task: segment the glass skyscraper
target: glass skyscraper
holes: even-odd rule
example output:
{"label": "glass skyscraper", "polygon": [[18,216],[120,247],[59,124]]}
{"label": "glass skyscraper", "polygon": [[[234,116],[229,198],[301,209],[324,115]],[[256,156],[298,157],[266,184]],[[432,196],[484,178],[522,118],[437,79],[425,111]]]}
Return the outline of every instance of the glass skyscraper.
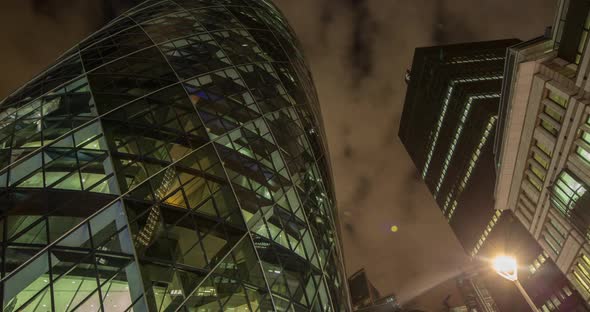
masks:
{"label": "glass skyscraper", "polygon": [[61,56],[54,65],[0,103],[0,247],[2,311],[349,311],[328,157],[315,88],[293,33],[278,10],[265,0],[147,0],[126,12]]}

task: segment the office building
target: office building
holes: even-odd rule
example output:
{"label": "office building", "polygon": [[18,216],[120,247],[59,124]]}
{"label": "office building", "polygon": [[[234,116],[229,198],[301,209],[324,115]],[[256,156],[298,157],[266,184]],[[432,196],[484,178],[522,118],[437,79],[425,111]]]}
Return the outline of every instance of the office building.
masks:
{"label": "office building", "polygon": [[476,271],[462,273],[456,280],[457,286],[460,290],[465,302],[465,306],[468,311],[497,312],[503,311],[505,310],[500,310],[481,277]]}
{"label": "office building", "polygon": [[374,305],[376,301],[381,297],[377,289],[373,285],[368,278],[366,273],[364,269],[360,269],[348,278],[348,284],[350,292],[351,301],[353,310],[357,311],[358,309]]}
{"label": "office building", "polygon": [[[580,295],[568,281],[552,260],[547,260],[538,244],[512,215],[494,209],[498,203],[494,202],[496,174],[500,161],[501,138],[506,134],[506,115],[511,109],[506,107],[506,92],[510,92],[515,61],[545,55],[548,49],[546,36],[522,43],[517,40],[508,40],[417,49],[413,61],[400,129],[400,137],[428,187],[465,250],[474,260],[474,269],[467,270],[468,274],[458,280],[464,292],[468,309],[476,308],[485,311],[501,311],[514,308],[524,311],[529,310],[528,306],[514,285],[502,280],[491,270],[482,270],[481,266],[498,254],[505,253],[515,254],[523,265],[534,269],[521,272],[522,284],[529,293],[538,308],[554,310],[575,308],[582,312],[587,310]],[[500,180],[509,177],[510,173],[500,171]],[[520,244],[503,245],[505,240],[512,240]],[[528,51],[519,54],[515,51]]]}
{"label": "office building", "polygon": [[401,307],[395,295],[393,294],[382,296],[370,281],[364,269],[360,269],[349,277],[348,282],[353,310],[353,311],[366,312],[397,312],[401,310]]}
{"label": "office building", "polygon": [[399,132],[399,137],[454,232],[466,251],[471,251],[476,245],[486,226],[494,215],[493,193],[495,172],[492,153],[494,131],[497,120],[498,103],[501,89],[506,48],[519,42],[515,39],[450,45],[416,49],[412,65]]}
{"label": "office building", "polygon": [[336,222],[336,210],[325,139],[314,85],[297,42],[284,17],[266,0],[162,0],[145,1],[123,14],[61,56],[56,63],[0,103],[0,172],[1,302],[3,311],[254,311],[349,311],[348,292]]}
{"label": "office building", "polygon": [[551,260],[573,285],[587,303],[590,299],[590,267],[589,220],[587,194],[590,184],[590,128],[588,92],[590,88],[588,77],[590,54],[587,37],[590,26],[590,4],[585,0],[558,1],[558,8],[550,37],[539,40],[534,40],[510,50],[500,118],[502,122],[495,148],[497,157],[498,179],[496,186],[496,210],[511,210],[541,247],[543,257]]}

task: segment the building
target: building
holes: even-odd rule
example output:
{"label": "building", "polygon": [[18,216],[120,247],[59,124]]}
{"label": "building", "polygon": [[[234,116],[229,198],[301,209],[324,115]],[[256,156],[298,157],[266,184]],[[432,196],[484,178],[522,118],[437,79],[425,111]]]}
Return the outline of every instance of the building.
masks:
{"label": "building", "polygon": [[[481,268],[490,259],[500,253],[516,254],[520,262],[531,269],[520,272],[522,283],[540,309],[569,311],[574,308],[580,311],[587,311],[581,297],[558,267],[559,263],[548,258],[536,241],[513,216],[496,209],[498,204],[494,197],[502,194],[495,184],[497,171],[500,176],[497,181],[510,179],[512,173],[501,169],[502,140],[507,134],[507,114],[520,113],[507,106],[511,89],[518,84],[514,80],[514,64],[546,55],[551,48],[549,40],[545,36],[521,43],[517,40],[505,40],[416,49],[399,134],[402,141],[432,194],[465,250],[474,259],[473,268],[467,270],[466,276],[458,279],[468,307],[484,311],[529,310],[528,306],[514,285],[500,279],[493,273]],[[510,133],[516,138],[519,134]]]}
{"label": "building", "polygon": [[369,280],[366,273],[364,269],[360,269],[348,278],[348,283],[353,310],[357,311],[358,309],[374,305],[375,303],[381,296],[377,289],[373,285]]}
{"label": "building", "polygon": [[313,82],[292,31],[279,11],[266,0],[174,0],[147,0],[126,12],[61,56],[55,64],[0,103],[0,154],[1,302],[3,311],[176,311],[350,311],[326,144]]}
{"label": "building", "polygon": [[414,56],[399,132],[399,137],[457,237],[467,252],[471,252],[477,245],[478,241],[494,214],[493,192],[495,172],[492,150],[494,139],[494,128],[497,121],[498,105],[502,83],[505,56],[507,47],[516,44],[518,39],[504,40],[451,45],[416,49]]}
{"label": "building", "polygon": [[[587,37],[590,26],[590,2],[577,0],[559,1],[551,36],[512,48],[509,53],[511,59],[507,64],[506,82],[502,99],[502,127],[498,128],[499,135],[496,143],[498,175],[496,187],[496,209],[511,211],[542,248],[542,257],[550,261],[563,273],[587,303],[590,299],[590,248],[588,231],[589,219],[586,190],[590,188],[590,128],[588,92],[590,88],[588,77],[590,54]],[[559,308],[563,302],[557,300],[552,304]]]}
{"label": "building", "polygon": [[373,305],[357,309],[356,311],[361,312],[400,312],[404,311],[398,301],[396,295],[390,295],[388,296],[384,296],[376,300]]}
{"label": "building", "polygon": [[482,279],[480,274],[476,270],[471,272],[465,273],[457,278],[457,285],[460,290],[465,301],[466,310],[471,311],[493,312],[506,311],[526,311],[524,310],[511,309],[509,310],[500,310],[491,294]]}
{"label": "building", "polygon": [[360,269],[348,278],[348,282],[353,311],[366,312],[396,312],[401,310],[401,307],[395,295],[393,294],[382,296],[370,281],[364,269]]}

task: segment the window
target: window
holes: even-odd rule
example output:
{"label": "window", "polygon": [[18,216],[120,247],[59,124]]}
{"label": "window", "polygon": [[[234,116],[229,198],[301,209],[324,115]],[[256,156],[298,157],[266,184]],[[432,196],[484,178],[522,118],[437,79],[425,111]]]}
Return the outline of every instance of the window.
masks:
{"label": "window", "polygon": [[527,176],[527,180],[539,191],[541,191],[542,187],[542,184],[536,179],[529,176]]}
{"label": "window", "polygon": [[557,104],[565,108],[567,108],[567,99],[557,94],[556,92],[552,91],[548,91],[548,98]]}
{"label": "window", "polygon": [[549,167],[549,161],[547,160],[537,152],[533,151],[532,153],[533,159],[539,163],[543,168],[548,169]]}
{"label": "window", "polygon": [[529,165],[530,170],[542,181],[546,180],[545,179],[545,172],[537,166]]}
{"label": "window", "polygon": [[588,33],[590,29],[590,14],[588,14],[585,21],[579,43],[577,51],[575,60],[575,64],[579,65],[581,61],[581,58],[585,49],[585,46],[588,39]]}
{"label": "window", "polygon": [[585,161],[589,163],[590,163],[590,153],[584,149],[580,147],[577,147],[576,149],[576,153]]}
{"label": "window", "polygon": [[545,106],[544,109],[544,113],[551,117],[551,118],[557,122],[561,123],[563,119],[563,116],[558,112],[552,108],[548,106]]}
{"label": "window", "polygon": [[[572,271],[576,288],[581,292],[582,296],[586,296],[590,295],[590,273],[588,272],[590,269],[590,262],[588,258],[584,252],[582,252],[578,259],[578,260]],[[571,292],[568,287],[566,294]]]}
{"label": "window", "polygon": [[546,121],[541,119],[540,122],[541,127],[543,128],[553,135],[556,136],[558,133],[559,132],[557,128],[556,128],[551,124]]}
{"label": "window", "polygon": [[573,176],[569,171],[562,171],[553,185],[551,200],[554,207],[564,216],[570,218],[572,224],[578,228],[581,232],[585,232],[586,230],[585,220],[578,214],[572,212],[576,206],[576,204],[581,197],[587,192],[587,186],[581,182],[578,177]]}
{"label": "window", "polygon": [[[577,148],[576,149],[576,154],[577,154],[585,161],[589,163],[590,163],[590,153],[587,149],[587,148],[588,147],[583,144],[578,144]],[[590,146],[590,133],[586,132],[585,130],[581,130],[581,133],[580,138],[583,142]],[[590,125],[590,116],[586,122],[586,126]]]}
{"label": "window", "polygon": [[537,140],[535,140],[535,146],[537,147],[542,151],[548,156],[551,157],[552,155],[552,150],[548,147]]}

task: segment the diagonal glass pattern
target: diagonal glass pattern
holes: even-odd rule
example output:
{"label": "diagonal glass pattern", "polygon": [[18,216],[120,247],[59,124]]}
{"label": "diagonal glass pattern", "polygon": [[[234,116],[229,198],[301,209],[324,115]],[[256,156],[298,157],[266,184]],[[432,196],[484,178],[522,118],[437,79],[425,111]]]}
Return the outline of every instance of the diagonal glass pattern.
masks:
{"label": "diagonal glass pattern", "polygon": [[330,175],[315,88],[296,39],[280,12],[266,0],[147,0],[123,14],[64,54],[48,69],[0,103],[0,299],[4,311],[349,311]]}

